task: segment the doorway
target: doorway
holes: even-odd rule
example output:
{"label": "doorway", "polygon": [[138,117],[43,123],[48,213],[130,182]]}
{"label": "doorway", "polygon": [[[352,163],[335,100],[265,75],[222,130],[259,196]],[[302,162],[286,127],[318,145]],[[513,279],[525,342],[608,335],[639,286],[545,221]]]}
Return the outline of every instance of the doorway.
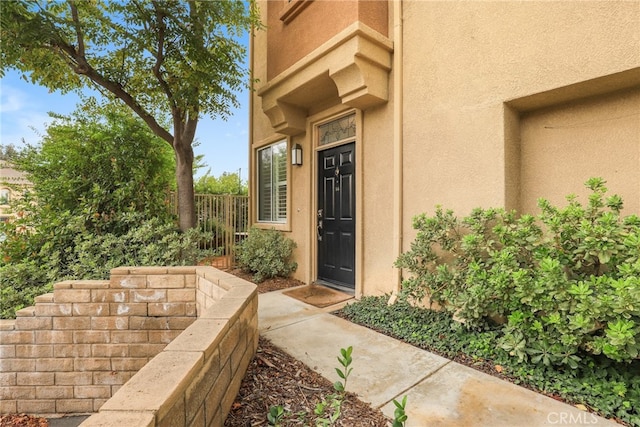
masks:
{"label": "doorway", "polygon": [[355,252],[356,232],[355,198],[356,194],[355,141],[318,152],[318,171],[317,232],[318,280],[344,288],[355,290]]}

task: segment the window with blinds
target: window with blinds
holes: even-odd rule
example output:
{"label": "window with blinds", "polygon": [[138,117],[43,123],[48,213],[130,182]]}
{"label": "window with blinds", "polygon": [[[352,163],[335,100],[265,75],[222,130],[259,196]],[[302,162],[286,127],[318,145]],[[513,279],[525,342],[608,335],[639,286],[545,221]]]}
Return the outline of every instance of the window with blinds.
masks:
{"label": "window with blinds", "polygon": [[286,221],[287,202],[287,148],[286,141],[279,142],[258,150],[258,220],[265,222],[279,222],[281,223]]}

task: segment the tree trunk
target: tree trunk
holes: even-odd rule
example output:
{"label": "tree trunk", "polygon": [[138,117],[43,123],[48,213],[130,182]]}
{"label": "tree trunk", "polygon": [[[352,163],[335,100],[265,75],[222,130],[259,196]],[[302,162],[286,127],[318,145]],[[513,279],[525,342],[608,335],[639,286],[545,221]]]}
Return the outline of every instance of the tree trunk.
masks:
{"label": "tree trunk", "polygon": [[193,174],[193,167],[194,155],[191,143],[190,141],[185,141],[177,131],[174,137],[174,149],[176,161],[176,177],[178,200],[178,221],[180,230],[185,231],[196,226],[195,204]]}

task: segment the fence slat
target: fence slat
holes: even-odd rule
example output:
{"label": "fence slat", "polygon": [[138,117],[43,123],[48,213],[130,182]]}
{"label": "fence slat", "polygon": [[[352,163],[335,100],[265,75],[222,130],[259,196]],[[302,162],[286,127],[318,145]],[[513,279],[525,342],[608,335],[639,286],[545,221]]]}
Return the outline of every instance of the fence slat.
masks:
{"label": "fence slat", "polygon": [[[220,249],[220,255],[217,259],[216,267],[223,268],[231,268],[235,263],[235,246],[248,235],[248,196],[238,195],[231,195],[195,194],[195,200],[197,227],[201,230],[212,234],[212,238],[201,242],[203,249]],[[169,198],[170,202],[170,210],[173,214],[178,215],[177,197],[175,193],[171,193]]]}

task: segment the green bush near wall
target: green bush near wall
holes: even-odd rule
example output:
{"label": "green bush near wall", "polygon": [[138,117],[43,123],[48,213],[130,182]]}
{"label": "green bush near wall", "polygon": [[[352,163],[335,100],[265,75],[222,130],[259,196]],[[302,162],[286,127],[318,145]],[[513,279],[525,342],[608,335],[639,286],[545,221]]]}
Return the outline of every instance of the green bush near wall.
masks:
{"label": "green bush near wall", "polygon": [[482,330],[495,323],[501,324],[502,332],[499,345],[518,361],[547,365],[564,365],[575,369],[586,354],[603,355],[615,361],[631,361],[638,358],[640,349],[640,218],[636,215],[622,216],[623,200],[617,195],[606,197],[605,180],[593,177],[585,185],[592,191],[585,206],[574,196],[567,196],[568,205],[560,209],[544,199],[539,200],[540,215],[520,215],[501,209],[476,209],[467,217],[461,219],[438,206],[435,216],[419,215],[414,218],[413,226],[418,232],[410,250],[399,257],[396,264],[411,274],[404,282],[402,294],[410,300],[420,301],[428,297],[462,320],[467,329]]}
{"label": "green bush near wall", "polygon": [[273,277],[286,277],[296,270],[297,264],[292,258],[293,251],[296,247],[296,243],[290,239],[283,236],[283,234],[273,229],[267,230],[254,227],[249,230],[247,238],[238,245],[237,252],[237,262],[239,267],[245,271],[253,273],[253,277],[255,281],[260,282]]}

